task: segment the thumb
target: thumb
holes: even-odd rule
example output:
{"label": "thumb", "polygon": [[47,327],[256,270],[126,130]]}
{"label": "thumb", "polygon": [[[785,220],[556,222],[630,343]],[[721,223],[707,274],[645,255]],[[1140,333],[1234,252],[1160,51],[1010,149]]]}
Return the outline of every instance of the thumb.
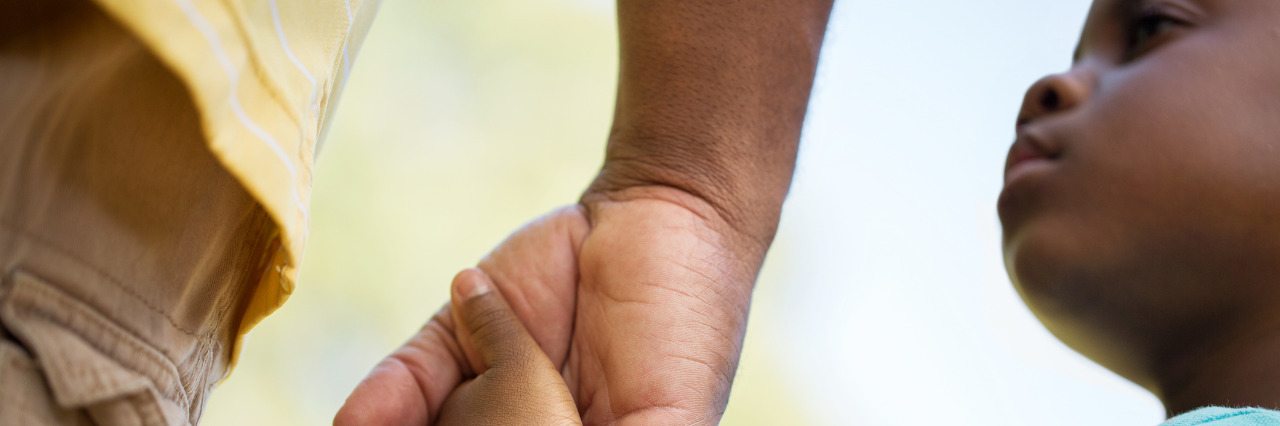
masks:
{"label": "thumb", "polygon": [[506,425],[546,424],[580,425],[577,408],[563,378],[483,272],[477,269],[462,271],[453,281],[452,303],[458,341],[475,369],[476,379],[462,383],[446,400],[440,414],[439,425],[467,424]]}
{"label": "thumb", "polygon": [[506,364],[542,355],[541,349],[499,293],[487,274],[477,268],[461,271],[454,279],[451,293],[456,337],[474,374],[479,375],[491,368],[499,368]]}
{"label": "thumb", "polygon": [[447,305],[404,345],[382,361],[355,389],[334,418],[334,426],[375,425],[379,426],[420,425],[433,423],[449,393],[464,379],[466,360],[457,342],[452,311]]}

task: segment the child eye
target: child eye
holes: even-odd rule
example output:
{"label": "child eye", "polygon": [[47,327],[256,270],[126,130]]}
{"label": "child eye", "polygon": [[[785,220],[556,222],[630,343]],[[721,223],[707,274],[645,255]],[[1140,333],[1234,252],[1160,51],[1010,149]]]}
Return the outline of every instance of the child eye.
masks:
{"label": "child eye", "polygon": [[1157,11],[1144,11],[1131,21],[1125,51],[1125,61],[1131,61],[1155,48],[1167,33],[1183,25],[1182,21],[1178,19]]}

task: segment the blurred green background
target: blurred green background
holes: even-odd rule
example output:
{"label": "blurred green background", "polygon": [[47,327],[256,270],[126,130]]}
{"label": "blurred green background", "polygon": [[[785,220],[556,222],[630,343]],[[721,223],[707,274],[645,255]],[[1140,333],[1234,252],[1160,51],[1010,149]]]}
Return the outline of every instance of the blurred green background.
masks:
{"label": "blurred green background", "polygon": [[[251,333],[238,369],[214,394],[205,411],[204,425],[312,425],[329,423],[347,395],[372,366],[411,335],[448,299],[448,285],[454,273],[467,267],[523,223],[558,206],[574,202],[599,166],[612,113],[617,57],[615,20],[609,2],[585,0],[490,1],[385,0],[362,48],[332,124],[315,174],[311,238],[297,290],[288,303]],[[769,344],[776,334],[772,290],[787,261],[787,239],[784,231],[768,261],[753,304],[752,325],[724,423],[729,424],[806,424],[805,416],[781,377],[777,353]]]}

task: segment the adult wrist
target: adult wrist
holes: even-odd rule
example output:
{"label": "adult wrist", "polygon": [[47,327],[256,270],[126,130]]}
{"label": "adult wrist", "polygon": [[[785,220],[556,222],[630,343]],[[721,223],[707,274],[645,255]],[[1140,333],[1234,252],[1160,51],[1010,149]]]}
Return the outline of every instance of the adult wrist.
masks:
{"label": "adult wrist", "polygon": [[580,202],[586,209],[589,220],[595,223],[595,217],[602,204],[644,200],[655,200],[679,206],[701,219],[711,230],[716,232],[725,248],[731,250],[738,259],[758,268],[774,238],[785,193],[771,194],[749,184],[706,173],[702,175],[696,165],[675,165],[669,162],[628,158],[616,158],[607,161],[588,189],[582,195]]}

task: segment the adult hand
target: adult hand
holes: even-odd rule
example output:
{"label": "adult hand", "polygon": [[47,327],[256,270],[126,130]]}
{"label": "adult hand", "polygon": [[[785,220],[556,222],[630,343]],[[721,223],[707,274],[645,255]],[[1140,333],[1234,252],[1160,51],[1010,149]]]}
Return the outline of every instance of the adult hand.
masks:
{"label": "adult hand", "polygon": [[[564,208],[519,230],[481,262],[480,268],[489,275],[551,361],[560,368],[585,423],[643,423],[676,424],[714,423],[722,415],[741,347],[752,286],[764,250],[745,244],[708,204],[691,195],[669,188],[641,187],[586,198],[585,207]],[[482,363],[466,356],[454,337],[454,318],[438,314],[416,337],[377,367],[349,398],[334,424],[400,425],[432,423],[440,414],[447,394]]]}
{"label": "adult hand", "polygon": [[677,424],[716,423],[723,413],[741,349],[751,294],[763,249],[744,244],[708,204],[688,194],[669,188],[633,188],[588,200],[592,226],[580,250],[577,312],[564,375],[587,424],[606,423]]}

